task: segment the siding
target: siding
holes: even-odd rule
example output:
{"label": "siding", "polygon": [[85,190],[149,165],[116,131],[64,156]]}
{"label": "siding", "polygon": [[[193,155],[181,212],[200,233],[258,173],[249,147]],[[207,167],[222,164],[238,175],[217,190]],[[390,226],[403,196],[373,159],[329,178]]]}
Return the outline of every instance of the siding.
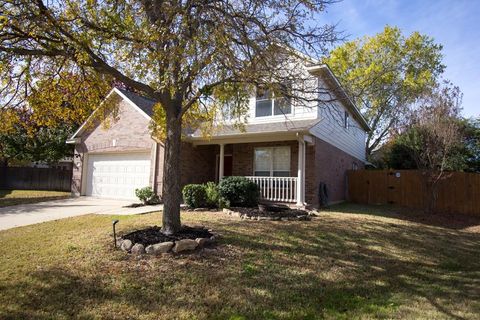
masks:
{"label": "siding", "polygon": [[[333,100],[333,101],[320,104],[318,108],[318,117],[320,121],[314,127],[310,129],[311,133],[318,138],[334,146],[348,154],[364,162],[366,161],[366,133],[359,123],[343,104],[341,100],[336,100],[334,91],[332,88],[329,93],[322,97],[324,101]],[[350,125],[348,129],[344,127],[344,114],[346,110],[350,116]],[[319,78],[319,87],[325,91],[328,89],[328,85]]]}

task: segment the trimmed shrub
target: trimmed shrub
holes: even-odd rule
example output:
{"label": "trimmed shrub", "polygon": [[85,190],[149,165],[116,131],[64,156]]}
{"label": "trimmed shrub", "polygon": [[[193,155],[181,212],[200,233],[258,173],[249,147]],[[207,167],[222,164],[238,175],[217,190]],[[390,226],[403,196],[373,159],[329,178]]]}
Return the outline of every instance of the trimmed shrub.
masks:
{"label": "trimmed shrub", "polygon": [[207,207],[212,208],[217,208],[219,205],[219,200],[220,198],[217,185],[213,182],[207,182],[205,186],[206,198],[206,203]]}
{"label": "trimmed shrub", "polygon": [[185,204],[192,208],[199,208],[207,206],[207,199],[206,186],[202,184],[188,184],[190,185],[185,185],[182,191],[183,197]]}
{"label": "trimmed shrub", "polygon": [[145,187],[143,188],[135,189],[135,194],[143,204],[147,205],[156,204],[160,203],[160,199],[158,195],[156,194],[155,193],[151,187]]}
{"label": "trimmed shrub", "polygon": [[220,197],[227,201],[230,206],[251,207],[258,205],[259,195],[259,189],[257,185],[253,182],[244,177],[233,176],[231,177],[227,177],[221,180],[218,186],[218,189]]}

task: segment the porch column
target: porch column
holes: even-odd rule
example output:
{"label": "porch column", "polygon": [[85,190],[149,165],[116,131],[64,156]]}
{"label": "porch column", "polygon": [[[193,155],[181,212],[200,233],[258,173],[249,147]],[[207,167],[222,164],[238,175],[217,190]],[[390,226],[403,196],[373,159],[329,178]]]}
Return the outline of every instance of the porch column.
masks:
{"label": "porch column", "polygon": [[219,182],[224,176],[224,144],[220,144],[219,164]]}
{"label": "porch column", "polygon": [[305,202],[305,142],[303,137],[299,137],[298,142],[298,160],[297,183],[297,190],[296,195],[297,193],[296,206],[304,206]]}

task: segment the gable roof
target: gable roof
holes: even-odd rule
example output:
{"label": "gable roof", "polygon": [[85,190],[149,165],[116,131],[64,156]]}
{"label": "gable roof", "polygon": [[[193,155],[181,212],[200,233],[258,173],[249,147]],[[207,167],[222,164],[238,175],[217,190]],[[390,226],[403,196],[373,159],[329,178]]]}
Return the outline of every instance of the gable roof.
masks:
{"label": "gable roof", "polygon": [[131,106],[142,114],[147,120],[151,120],[151,117],[153,113],[153,107],[155,103],[153,100],[147,98],[127,90],[114,87],[108,94],[103,101],[99,107],[92,112],[92,113],[78,129],[66,142],[68,144],[72,144],[76,143],[76,138],[85,131],[87,123],[89,123],[94,115],[100,108],[103,103],[110,97],[115,94],[119,96],[126,102]]}
{"label": "gable roof", "polygon": [[151,118],[153,114],[153,108],[155,104],[155,101],[146,97],[139,95],[136,93],[124,89],[114,88],[117,90],[121,93],[129,100],[139,108],[146,114]]}
{"label": "gable roof", "polygon": [[316,65],[312,65],[306,68],[311,74],[318,75],[326,75],[333,84],[339,89],[338,92],[342,95],[340,97],[345,104],[348,109],[353,115],[354,117],[360,124],[365,131],[372,131],[366,120],[359,110],[359,109],[350,97],[331,69],[327,64],[318,64]]}

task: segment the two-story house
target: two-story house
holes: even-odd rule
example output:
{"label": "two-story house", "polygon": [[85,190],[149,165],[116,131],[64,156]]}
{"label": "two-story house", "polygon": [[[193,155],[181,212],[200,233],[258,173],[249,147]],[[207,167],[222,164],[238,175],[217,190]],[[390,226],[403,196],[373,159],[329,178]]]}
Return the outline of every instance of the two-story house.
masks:
{"label": "two-story house", "polygon": [[[187,135],[182,146],[181,185],[219,180],[226,176],[245,176],[259,184],[262,199],[278,202],[314,206],[319,204],[319,185],[326,185],[330,203],[344,200],[346,191],[346,170],[364,167],[365,160],[365,142],[368,125],[354,104],[349,98],[327,65],[312,65],[305,68],[319,86],[330,89],[334,99],[328,103],[318,103],[308,106],[276,97],[267,90],[259,90],[251,97],[245,125],[240,129],[226,122],[208,137],[204,137],[198,130]],[[162,143],[154,140],[151,136],[149,128],[154,102],[129,91],[115,88],[110,93],[108,99],[115,98],[118,106],[107,127],[98,124],[89,126],[87,121],[67,142],[76,144],[72,185],[72,194],[111,198],[135,199],[134,189],[151,185],[160,196],[162,191],[164,149]]]}

